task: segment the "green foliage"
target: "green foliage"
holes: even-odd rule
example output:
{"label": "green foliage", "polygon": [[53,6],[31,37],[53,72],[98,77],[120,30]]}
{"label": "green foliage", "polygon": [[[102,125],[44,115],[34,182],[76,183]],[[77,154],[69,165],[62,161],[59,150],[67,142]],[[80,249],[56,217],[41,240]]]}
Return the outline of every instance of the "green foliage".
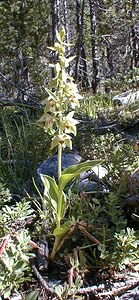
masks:
{"label": "green foliage", "polygon": [[48,155],[50,146],[49,137],[44,131],[40,124],[38,125],[34,117],[30,117],[29,112],[23,106],[23,112],[20,112],[20,109],[14,110],[16,109],[8,107],[0,113],[1,117],[1,121],[0,142],[0,181],[8,187],[14,193],[24,194],[26,189],[27,193],[32,193],[33,190],[32,177],[36,175],[37,164],[41,161],[46,158],[46,155]]}
{"label": "green foliage", "polygon": [[5,203],[10,202],[11,198],[11,194],[8,188],[5,187],[4,184],[3,185],[0,181],[0,208],[2,208],[2,207]]}
{"label": "green foliage", "polygon": [[[50,210],[53,216],[54,217],[55,217],[59,220],[60,220],[64,217],[66,204],[66,196],[62,189],[62,194],[57,185],[55,179],[52,178],[46,175],[41,175],[41,178],[44,185],[44,196],[47,201],[46,204],[46,208],[47,206]],[[59,209],[59,199],[61,196],[61,209]]]}
{"label": "green foliage", "polygon": [[31,253],[31,249],[30,242],[31,238],[28,230],[24,228],[26,223],[25,220],[29,217],[33,217],[34,212],[30,205],[29,201],[24,199],[20,202],[15,203],[15,205],[11,205],[11,196],[9,190],[2,187],[1,191],[0,214],[0,295],[5,298],[9,298],[12,291],[17,291],[21,283],[31,280],[31,272],[29,264],[29,259],[35,255]]}
{"label": "green foliage", "polygon": [[[123,169],[129,168],[129,149],[132,154],[130,158],[131,162],[135,162],[133,150],[130,146],[123,143],[115,142],[115,136],[112,134],[108,134],[99,138],[92,135],[94,156],[103,159],[105,158],[105,164],[108,170],[108,174],[106,177],[106,181],[110,190],[107,194],[97,195],[92,198],[82,197],[80,201],[78,196],[71,196],[71,201],[68,214],[65,219],[65,214],[67,206],[67,196],[64,191],[66,185],[81,173],[88,170],[100,162],[98,160],[90,161],[74,166],[68,168],[61,172],[61,161],[62,149],[66,146],[71,147],[71,137],[66,135],[65,118],[68,119],[69,113],[65,116],[66,111],[70,109],[70,105],[67,106],[67,97],[71,98],[69,94],[74,92],[74,97],[77,92],[75,85],[71,87],[74,87],[74,91],[70,88],[68,91],[69,85],[65,83],[67,79],[71,81],[66,74],[65,70],[63,71],[67,62],[63,63],[61,62],[61,58],[65,61],[63,58],[65,49],[63,50],[62,45],[63,41],[59,34],[57,35],[59,43],[51,49],[60,51],[57,66],[53,65],[56,75],[53,84],[54,92],[47,90],[49,96],[45,103],[44,115],[41,119],[41,121],[45,122],[45,129],[51,132],[54,136],[51,144],[51,148],[58,146],[59,178],[58,185],[54,179],[48,176],[40,175],[44,184],[44,198],[46,210],[50,211],[53,218],[56,218],[56,227],[53,233],[55,237],[55,240],[51,255],[52,260],[54,258],[55,254],[61,247],[72,231],[76,223],[76,220],[85,220],[97,227],[95,228],[93,233],[100,242],[98,250],[94,249],[93,256],[98,265],[104,267],[109,265],[112,259],[111,254],[114,250],[110,243],[114,244],[115,238],[114,234],[126,228],[127,221],[124,216],[123,211],[126,198],[124,198],[123,194],[128,192],[128,184],[122,174]],[[70,128],[70,121],[68,127],[69,133],[75,133],[76,135],[75,122],[74,123],[74,130]],[[84,240],[84,246],[89,246],[87,241],[87,243]],[[50,118],[52,118],[53,122],[49,123]],[[89,141],[89,148],[90,146],[90,139]],[[64,73],[64,78],[62,77]],[[85,147],[87,146],[85,142]]]}
{"label": "green foliage", "polygon": [[88,161],[81,163],[80,164],[71,166],[67,168],[62,172],[59,182],[59,189],[62,190],[63,190],[68,183],[74,178],[78,176],[82,173],[89,170],[93,167],[99,164],[100,161],[96,160],[92,161]]}
{"label": "green foliage", "polygon": [[112,110],[113,106],[111,96],[108,94],[104,94],[92,95],[91,93],[87,92],[84,94],[84,98],[80,101],[80,104],[79,113],[83,114],[85,116],[90,117],[96,119],[97,119],[99,111],[100,113],[104,112],[103,113],[107,112],[107,114],[109,109],[112,114]]}
{"label": "green foliage", "polygon": [[112,263],[113,264],[121,270],[128,268],[137,271],[139,271],[139,242],[138,237],[139,239],[139,233],[134,231],[134,229],[127,228],[122,230],[118,233],[115,233],[114,237],[115,239],[115,250],[112,256],[111,264]]}
{"label": "green foliage", "polygon": [[31,292],[25,297],[25,299],[23,300],[37,300],[40,292],[41,291],[35,290]]}
{"label": "green foliage", "polygon": [[[45,159],[58,147],[58,155],[59,159],[58,172],[58,185],[52,177],[42,175],[42,180],[44,184],[44,196],[42,200],[43,208],[38,204],[38,209],[44,222],[49,222],[49,229],[54,229],[53,233],[55,240],[51,258],[53,258],[55,254],[66,241],[63,251],[67,252],[78,244],[83,249],[85,257],[92,267],[95,264],[101,268],[110,267],[122,270],[127,268],[135,271],[139,270],[138,232],[126,227],[127,221],[123,211],[129,191],[129,185],[128,176],[138,164],[138,150],[133,148],[132,143],[124,144],[122,133],[115,134],[109,133],[95,137],[93,129],[99,125],[103,127],[106,121],[110,124],[115,122],[121,125],[136,123],[138,116],[138,103],[125,108],[112,106],[111,98],[107,95],[85,95],[82,100],[74,80],[65,72],[67,67],[74,73],[71,62],[74,57],[65,58],[66,46],[64,42],[65,34],[64,30],[57,34],[57,40],[54,47],[50,47],[50,54],[45,46],[50,43],[50,1],[42,0],[10,1],[1,1],[1,39],[2,43],[1,52],[2,61],[1,66],[3,74],[8,74],[7,79],[2,76],[2,97],[6,95],[6,100],[18,97],[21,101],[24,93],[19,90],[29,91],[38,101],[42,99],[45,106],[44,113],[37,125],[35,119],[23,105],[11,106],[1,104],[0,121],[0,249],[2,253],[0,257],[0,292],[2,297],[9,298],[12,290],[17,290],[21,282],[30,279],[29,259],[31,250],[29,245],[30,237],[28,231],[24,229],[26,217],[31,217],[34,213],[30,207],[30,203],[26,199],[12,205],[10,192],[6,189],[7,185],[13,193],[24,193],[24,189],[33,194],[31,177],[36,175],[37,163]],[[121,1],[121,7],[119,11],[118,3],[106,0],[103,5],[98,8],[96,17],[97,35],[92,37],[97,43],[98,60],[100,67],[99,90],[103,93],[104,89],[109,92],[114,89],[115,93],[132,88],[137,88],[139,78],[136,63],[136,46],[132,44],[129,34],[135,30],[138,12],[138,8],[133,8],[132,1]],[[69,188],[67,197],[65,190],[66,185],[83,171],[98,163],[98,159],[103,161],[108,171],[108,175],[103,179],[108,192],[81,193],[80,195],[70,194]],[[61,173],[61,157],[63,148],[67,147],[72,148],[72,135],[83,157],[96,160],[79,165],[71,167]],[[79,275],[71,285],[57,286],[55,290],[61,299],[66,298],[69,288],[72,293],[71,300],[74,296],[75,292],[82,283],[80,272],[81,259],[71,254],[70,265]],[[85,1],[84,13],[84,46],[87,51],[88,73],[84,75],[92,82],[92,66],[90,62],[92,58],[92,49],[90,41],[90,16],[88,12],[89,4]],[[95,235],[100,242],[98,246],[91,243],[83,236],[75,233],[68,241],[69,235],[81,219],[90,224],[89,233]],[[87,116],[93,118],[92,122],[84,133],[80,131],[78,137],[76,126],[79,122],[73,118],[75,107],[78,111],[79,116]],[[76,4],[69,3],[67,15],[71,15],[70,22],[75,19]],[[54,50],[58,61],[52,65],[53,72],[48,71],[48,54],[50,59],[53,57]],[[36,299],[39,292],[35,290],[27,296],[27,300]],[[76,45],[76,30],[71,25],[73,44]],[[60,17],[63,7],[56,7]],[[138,220],[138,207],[134,215]],[[41,121],[45,126],[45,134],[42,127]],[[50,136],[53,137],[50,150]],[[48,80],[50,88],[45,88]],[[36,110],[38,119],[40,113]],[[53,79],[51,74],[56,74]],[[120,31],[120,37],[116,34]],[[80,60],[81,69],[83,64]]]}
{"label": "green foliage", "polygon": [[130,141],[126,142],[121,133],[116,133],[106,132],[106,134],[94,135],[91,131],[91,125],[88,125],[84,131],[82,135],[82,140],[78,134],[75,140],[79,147],[81,155],[85,155],[83,156],[90,159],[93,157],[104,161],[103,165],[107,168],[108,172],[107,180],[108,178],[110,183],[116,191],[119,184],[119,180],[121,180],[121,175],[123,170],[128,172],[132,172],[136,168],[138,167],[139,159],[138,153],[134,147],[134,142]]}
{"label": "green foliage", "polygon": [[29,252],[31,252],[31,248],[29,245],[30,237],[26,229],[21,231],[14,236],[13,237],[9,235],[3,237],[3,243],[1,244],[1,248],[5,240],[7,242],[1,256],[0,257],[0,288],[1,294],[5,297],[3,298],[8,298],[13,290],[15,290],[16,291],[21,283],[26,281],[31,280],[31,271],[29,265],[29,258],[33,257],[33,254]]}
{"label": "green foliage", "polygon": [[45,104],[44,113],[39,122],[45,122],[45,130],[50,131],[53,135],[51,145],[51,149],[58,147],[58,186],[55,180],[48,176],[41,175],[42,180],[44,185],[44,196],[47,200],[48,206],[51,212],[56,218],[56,227],[54,231],[55,240],[51,256],[52,260],[56,253],[64,242],[66,235],[69,231],[71,224],[70,220],[61,226],[61,221],[65,215],[65,211],[67,202],[66,199],[66,195],[64,191],[65,186],[74,178],[78,176],[83,172],[88,170],[98,163],[98,161],[90,161],[73,166],[70,167],[61,172],[62,167],[61,163],[62,153],[62,149],[66,147],[66,146],[72,149],[72,143],[70,134],[76,135],[76,124],[78,123],[73,117],[75,111],[68,111],[79,106],[79,99],[83,98],[79,94],[76,84],[73,82],[73,78],[69,76],[66,72],[69,62],[73,59],[72,57],[67,59],[65,56],[65,46],[67,46],[64,42],[65,35],[65,31],[63,28],[61,31],[56,33],[57,40],[55,43],[54,47],[48,47],[54,51],[58,51],[58,60],[55,65],[51,65],[54,69],[55,73],[55,77],[50,84],[50,86],[54,92],[47,88],[46,90],[49,96],[43,103]]}
{"label": "green foliage", "polygon": [[32,208],[30,206],[30,202],[25,199],[24,199],[20,201],[22,202],[18,202],[14,205],[10,205],[10,207],[8,204],[1,207],[0,214],[0,227],[1,231],[0,234],[0,238],[4,234],[10,233],[12,231],[21,226],[22,228],[22,222],[24,226],[24,219],[30,216],[34,217],[33,216],[34,212]]}
{"label": "green foliage", "polygon": [[59,250],[65,239],[66,235],[69,231],[71,224],[70,220],[61,226],[61,221],[65,215],[66,203],[66,195],[64,192],[65,187],[71,180],[98,163],[98,161],[88,162],[82,163],[68,168],[61,172],[62,165],[61,167],[62,148],[68,147],[72,149],[72,143],[70,134],[76,135],[76,126],[77,122],[73,119],[74,111],[67,113],[69,109],[72,109],[79,105],[79,101],[82,97],[80,96],[76,85],[73,81],[73,78],[66,73],[66,69],[73,58],[72,57],[67,59],[65,56],[65,45],[64,41],[65,35],[65,30],[61,28],[61,31],[56,33],[57,41],[53,47],[49,48],[54,51],[58,51],[58,61],[55,65],[51,65],[54,69],[55,73],[55,77],[49,85],[56,91],[52,92],[51,90],[46,89],[49,95],[48,99],[42,102],[45,104],[44,113],[40,120],[41,122],[45,122],[45,130],[50,130],[53,134],[53,138],[51,144],[51,149],[58,147],[58,186],[54,179],[48,176],[41,175],[42,180],[44,185],[44,196],[47,200],[48,206],[51,212],[56,218],[56,227],[54,231],[55,240],[51,256],[52,260],[58,250]]}

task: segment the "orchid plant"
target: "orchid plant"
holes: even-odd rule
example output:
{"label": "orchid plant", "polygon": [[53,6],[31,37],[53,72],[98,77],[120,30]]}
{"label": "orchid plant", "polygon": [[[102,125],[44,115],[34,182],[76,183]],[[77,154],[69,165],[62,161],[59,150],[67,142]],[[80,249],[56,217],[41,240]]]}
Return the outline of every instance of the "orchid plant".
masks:
{"label": "orchid plant", "polygon": [[57,58],[57,63],[49,65],[54,69],[55,76],[50,83],[49,89],[45,88],[48,95],[47,99],[43,101],[44,107],[44,113],[39,121],[44,122],[46,131],[52,134],[51,150],[56,147],[58,148],[58,184],[54,179],[49,176],[41,174],[41,178],[44,185],[44,198],[49,208],[56,220],[56,226],[54,233],[55,239],[51,255],[51,259],[54,259],[55,254],[60,248],[67,237],[70,233],[72,225],[70,221],[61,224],[61,222],[64,217],[66,209],[67,197],[64,191],[65,186],[74,178],[78,176],[83,172],[88,170],[99,163],[99,161],[89,161],[81,163],[80,164],[71,166],[62,171],[62,151],[66,146],[72,149],[72,139],[71,134],[76,135],[77,130],[75,126],[79,123],[74,117],[75,108],[80,106],[79,100],[83,98],[79,93],[77,86],[74,82],[73,78],[66,72],[66,70],[70,63],[75,57],[66,58],[65,53],[66,46],[69,46],[64,41],[65,35],[64,27],[60,32],[56,32],[57,41],[55,42],[54,47],[49,47],[51,50],[56,52]]}

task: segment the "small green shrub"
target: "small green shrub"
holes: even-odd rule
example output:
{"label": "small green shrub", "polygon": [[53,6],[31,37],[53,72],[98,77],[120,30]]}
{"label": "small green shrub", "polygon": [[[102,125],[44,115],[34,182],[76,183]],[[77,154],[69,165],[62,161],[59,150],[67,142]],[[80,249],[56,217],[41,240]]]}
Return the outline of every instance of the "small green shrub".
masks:
{"label": "small green shrub", "polygon": [[0,182],[0,208],[2,208],[5,203],[10,202],[11,198],[11,194],[9,189],[5,187],[5,185]]}
{"label": "small green shrub", "polygon": [[2,241],[0,248],[1,252],[0,259],[0,295],[5,297],[3,298],[8,298],[13,290],[16,291],[19,287],[20,284],[29,280],[31,280],[31,270],[29,264],[29,258],[33,257],[33,254],[31,252],[31,248],[29,244],[30,238],[29,234],[28,234],[27,230],[23,229],[22,231],[12,236],[12,235],[3,236]]}
{"label": "small green shrub", "polygon": [[121,270],[128,268],[128,269],[136,271],[139,271],[139,232],[135,232],[134,229],[129,228],[121,230],[119,233],[115,233],[114,237],[115,239],[115,250],[112,256],[111,264],[112,264],[117,267]]}
{"label": "small green shrub", "polygon": [[5,298],[9,298],[12,291],[17,291],[21,283],[31,280],[31,271],[29,263],[29,259],[35,255],[31,251],[30,241],[31,239],[29,231],[25,227],[26,223],[25,220],[29,217],[34,217],[34,212],[28,200],[24,199],[14,205],[11,204],[11,200],[12,198],[9,190],[4,188],[4,187],[1,183],[0,204],[0,296],[3,296]]}

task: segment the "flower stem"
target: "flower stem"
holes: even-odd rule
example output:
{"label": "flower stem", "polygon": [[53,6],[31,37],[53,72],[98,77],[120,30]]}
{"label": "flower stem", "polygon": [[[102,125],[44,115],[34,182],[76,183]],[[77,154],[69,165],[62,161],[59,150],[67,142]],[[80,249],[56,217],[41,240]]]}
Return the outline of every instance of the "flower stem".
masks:
{"label": "flower stem", "polygon": [[[62,169],[62,146],[60,143],[58,146],[58,185],[60,180]],[[57,218],[57,227],[61,228],[60,227],[61,213],[62,197],[62,193],[60,193],[58,201],[58,205]]]}
{"label": "flower stem", "polygon": [[58,146],[58,184],[61,176],[62,168],[62,147],[60,143]]}

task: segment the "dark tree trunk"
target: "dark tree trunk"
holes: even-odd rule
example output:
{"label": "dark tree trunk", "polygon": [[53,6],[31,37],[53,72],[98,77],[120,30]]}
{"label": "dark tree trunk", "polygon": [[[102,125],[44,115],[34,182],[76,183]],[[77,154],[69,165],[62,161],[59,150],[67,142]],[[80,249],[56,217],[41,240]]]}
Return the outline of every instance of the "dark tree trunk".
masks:
{"label": "dark tree trunk", "polygon": [[89,0],[90,11],[91,29],[92,39],[91,37],[92,49],[92,54],[93,70],[93,74],[92,85],[93,93],[95,94],[97,91],[98,86],[99,82],[99,69],[98,56],[97,39],[97,0]]}
{"label": "dark tree trunk", "polygon": [[67,4],[67,0],[63,0],[63,25],[65,29],[66,35],[65,39],[66,43],[69,43],[69,34],[68,19]]}
{"label": "dark tree trunk", "polygon": [[79,81],[80,82],[82,87],[88,88],[89,87],[89,83],[88,79],[87,70],[86,56],[84,43],[83,38],[83,28],[84,10],[84,0],[76,0],[76,4],[77,20],[77,36],[78,34],[77,43],[77,56],[75,70],[75,81]]}
{"label": "dark tree trunk", "polygon": [[111,42],[108,42],[107,47],[107,62],[109,70],[109,77],[112,78],[113,72],[113,58],[112,47]]}
{"label": "dark tree trunk", "polygon": [[51,4],[52,20],[52,38],[53,46],[55,41],[56,35],[56,30],[58,30],[59,22],[59,0],[52,0]]}
{"label": "dark tree trunk", "polygon": [[131,69],[133,70],[134,67],[138,67],[139,65],[139,26],[136,24],[135,23],[134,19],[135,15],[136,5],[136,0],[132,0],[132,6],[131,13],[130,13],[132,25],[131,26]]}
{"label": "dark tree trunk", "polygon": [[[25,23],[25,18],[26,8],[23,1],[21,1],[19,6],[19,10],[18,12],[14,12],[14,28],[17,33],[16,42],[16,50],[15,48],[16,58],[14,64],[14,81],[17,86],[22,89],[25,90],[29,84],[28,79],[28,74],[27,59],[25,53],[23,49],[23,45],[24,43],[26,30]],[[21,91],[20,89],[14,89],[14,96],[23,100],[24,100],[24,95]]]}
{"label": "dark tree trunk", "polygon": [[[56,36],[56,31],[59,30],[59,0],[52,0],[51,3],[51,7],[52,23],[52,42],[53,46],[55,44]],[[57,60],[57,54],[56,52],[52,52],[51,54],[50,61],[51,59],[52,63],[55,63]],[[52,76],[53,78],[55,77],[55,73],[53,67],[51,71],[52,72]]]}

